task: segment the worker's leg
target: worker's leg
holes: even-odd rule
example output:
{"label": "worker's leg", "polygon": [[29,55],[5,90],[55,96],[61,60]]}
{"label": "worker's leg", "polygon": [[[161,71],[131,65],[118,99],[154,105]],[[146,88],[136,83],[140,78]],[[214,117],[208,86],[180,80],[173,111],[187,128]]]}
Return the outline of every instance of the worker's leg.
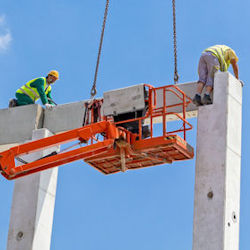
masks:
{"label": "worker's leg", "polygon": [[198,69],[199,79],[197,83],[197,91],[195,97],[193,99],[193,103],[198,106],[202,105],[201,98],[201,94],[204,87],[207,81],[207,77],[208,73],[206,62],[204,59],[204,53],[202,53],[202,54],[199,61]]}
{"label": "worker's leg", "polygon": [[203,98],[202,102],[205,104],[212,104],[212,101],[210,95],[213,89],[214,81],[214,77],[215,73],[219,70],[220,66],[220,64],[217,58],[218,57],[213,56],[211,53],[207,53],[206,57],[204,58],[207,64],[208,74],[206,85],[206,92]]}
{"label": "worker's leg", "polygon": [[202,82],[198,82],[197,85],[197,94],[201,95],[203,89],[205,85],[206,84]]}
{"label": "worker's leg", "polygon": [[197,89],[197,93],[200,94],[201,94],[204,87],[207,81],[208,74],[208,70],[207,65],[205,58],[206,57],[206,53],[203,52],[200,58],[198,68],[198,73],[199,77]]}
{"label": "worker's leg", "polygon": [[27,105],[32,104],[34,104],[33,100],[28,96],[24,94],[18,93],[16,93],[17,102],[17,106]]}
{"label": "worker's leg", "polygon": [[214,77],[215,73],[219,70],[220,66],[220,64],[217,58],[211,54],[205,58],[205,59],[207,63],[208,73],[208,75],[206,85],[206,91],[210,94],[213,88],[214,82]]}

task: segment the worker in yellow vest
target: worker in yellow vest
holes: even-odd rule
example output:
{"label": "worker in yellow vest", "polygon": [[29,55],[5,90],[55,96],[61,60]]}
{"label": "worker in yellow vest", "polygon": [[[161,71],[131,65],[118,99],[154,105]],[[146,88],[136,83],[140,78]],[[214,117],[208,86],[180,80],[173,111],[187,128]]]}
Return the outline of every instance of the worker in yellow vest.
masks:
{"label": "worker in yellow vest", "polygon": [[[219,70],[223,72],[227,71],[231,63],[234,74],[237,79],[239,78],[238,71],[238,58],[234,50],[229,47],[225,45],[216,45],[206,49],[203,51],[199,61],[198,70],[199,77],[197,89],[197,92],[192,102],[198,106],[205,104],[212,104],[212,101],[210,95],[213,89],[214,77],[215,73]],[[204,87],[206,87],[206,91],[204,95],[203,99],[201,99],[201,94]]]}
{"label": "worker in yellow vest", "polygon": [[52,109],[53,107],[54,101],[52,100],[51,93],[51,84],[55,83],[55,81],[59,79],[59,75],[58,71],[54,70],[51,70],[46,77],[42,77],[36,78],[28,82],[17,90],[16,93],[16,99],[11,99],[9,103],[9,107],[21,106],[24,105],[33,104],[39,99],[41,99],[42,103],[45,105],[46,109]]}

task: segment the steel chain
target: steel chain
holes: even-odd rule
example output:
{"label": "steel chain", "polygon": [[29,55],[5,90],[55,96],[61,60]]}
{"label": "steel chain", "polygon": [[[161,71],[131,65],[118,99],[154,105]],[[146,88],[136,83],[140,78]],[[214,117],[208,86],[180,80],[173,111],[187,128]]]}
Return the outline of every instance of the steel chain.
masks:
{"label": "steel chain", "polygon": [[173,14],[173,32],[174,48],[174,65],[175,63],[174,68],[174,83],[176,84],[178,82],[179,78],[177,67],[177,47],[176,30],[176,11],[175,0],[172,0]]}
{"label": "steel chain", "polygon": [[97,92],[96,88],[96,84],[98,72],[100,59],[102,48],[104,34],[105,28],[107,17],[109,5],[109,0],[106,0],[106,3],[104,17],[102,26],[102,30],[100,40],[99,46],[97,59],[95,72],[94,79],[90,94],[91,94],[91,99],[93,99]]}

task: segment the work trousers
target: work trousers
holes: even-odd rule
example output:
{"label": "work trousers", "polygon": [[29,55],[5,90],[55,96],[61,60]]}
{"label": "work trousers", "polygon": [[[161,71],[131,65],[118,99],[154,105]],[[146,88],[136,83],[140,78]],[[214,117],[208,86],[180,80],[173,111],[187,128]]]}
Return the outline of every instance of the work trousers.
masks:
{"label": "work trousers", "polygon": [[17,106],[27,105],[32,104],[34,104],[34,101],[28,96],[25,94],[17,93],[15,94],[17,101]]}
{"label": "work trousers", "polygon": [[210,52],[203,52],[200,58],[198,67],[199,81],[200,82],[204,83],[206,86],[210,86],[213,87],[214,81],[214,75],[220,68],[220,64],[218,58],[215,56]]}

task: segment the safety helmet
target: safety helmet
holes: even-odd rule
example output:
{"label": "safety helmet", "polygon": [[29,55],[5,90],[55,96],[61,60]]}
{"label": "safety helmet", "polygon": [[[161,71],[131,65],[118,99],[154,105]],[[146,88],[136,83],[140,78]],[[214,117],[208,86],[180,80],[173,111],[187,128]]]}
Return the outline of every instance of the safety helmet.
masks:
{"label": "safety helmet", "polygon": [[49,75],[51,75],[57,78],[58,81],[59,77],[59,72],[55,70],[51,70],[48,74]]}

